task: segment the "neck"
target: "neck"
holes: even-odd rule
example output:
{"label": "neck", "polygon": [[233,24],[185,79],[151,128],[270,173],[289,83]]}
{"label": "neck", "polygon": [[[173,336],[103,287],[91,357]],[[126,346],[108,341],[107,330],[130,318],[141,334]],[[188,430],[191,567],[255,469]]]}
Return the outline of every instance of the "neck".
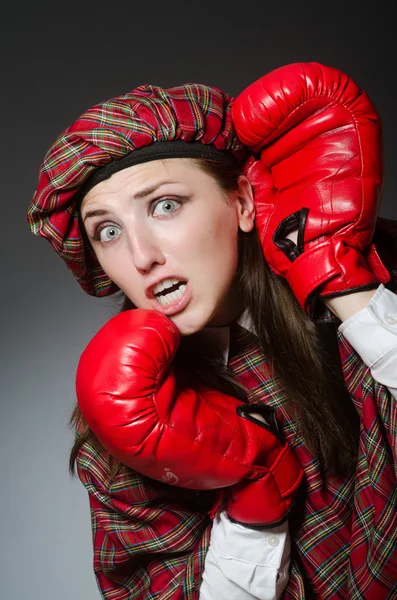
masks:
{"label": "neck", "polygon": [[232,323],[236,321],[245,310],[245,305],[241,296],[236,294],[235,296],[229,296],[220,309],[210,320],[206,327],[219,327],[228,326]]}

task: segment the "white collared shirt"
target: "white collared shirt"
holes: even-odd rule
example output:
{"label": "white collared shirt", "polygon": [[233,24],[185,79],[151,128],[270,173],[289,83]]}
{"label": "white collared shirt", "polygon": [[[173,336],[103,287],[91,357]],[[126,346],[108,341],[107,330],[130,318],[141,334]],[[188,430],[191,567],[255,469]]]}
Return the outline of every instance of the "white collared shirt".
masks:
{"label": "white collared shirt", "polygon": [[[287,522],[279,527],[264,530],[250,529],[238,524],[232,523],[228,518],[226,512],[222,512],[215,518],[211,532],[210,545],[206,557],[202,583],[200,589],[200,600],[276,600],[281,597],[283,591],[288,582],[290,558],[290,541]],[[370,370],[373,378],[388,388],[393,396],[397,399],[397,296],[381,284],[367,306],[339,325],[339,330],[353,347]],[[230,342],[230,328],[226,327],[206,328],[216,339],[222,350],[225,362],[227,362]],[[246,310],[236,322],[253,332],[253,325]]]}

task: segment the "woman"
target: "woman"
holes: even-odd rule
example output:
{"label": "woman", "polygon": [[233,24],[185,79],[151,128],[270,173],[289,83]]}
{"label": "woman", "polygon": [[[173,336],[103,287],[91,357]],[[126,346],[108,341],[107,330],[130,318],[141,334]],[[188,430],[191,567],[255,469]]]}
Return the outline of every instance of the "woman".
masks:
{"label": "woman", "polygon": [[216,89],[192,84],[167,90],[146,86],[91,108],[56,141],[46,157],[29,217],[33,232],[49,239],[87,293],[100,296],[122,290],[125,311],[110,320],[90,342],[80,361],[77,374],[78,405],[71,420],[78,430],[71,458],[90,496],[94,535],[94,569],[103,598],[367,598],[392,598],[397,591],[395,436],[396,355],[394,263],[387,250],[396,246],[389,223],[377,220],[377,249],[372,244],[381,184],[379,119],[369,99],[349,78],[334,69],[311,63],[290,65],[270,73],[233,100]]}

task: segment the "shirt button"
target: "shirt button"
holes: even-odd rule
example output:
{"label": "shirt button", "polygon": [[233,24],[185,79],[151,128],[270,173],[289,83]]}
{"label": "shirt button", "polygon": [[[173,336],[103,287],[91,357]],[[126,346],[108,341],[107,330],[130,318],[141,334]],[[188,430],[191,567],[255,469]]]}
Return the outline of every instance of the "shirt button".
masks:
{"label": "shirt button", "polygon": [[393,316],[388,316],[385,318],[385,322],[389,325],[396,325],[397,323],[397,319]]}
{"label": "shirt button", "polygon": [[279,541],[278,537],[274,536],[270,536],[268,539],[268,542],[270,546],[275,547],[278,545]]}

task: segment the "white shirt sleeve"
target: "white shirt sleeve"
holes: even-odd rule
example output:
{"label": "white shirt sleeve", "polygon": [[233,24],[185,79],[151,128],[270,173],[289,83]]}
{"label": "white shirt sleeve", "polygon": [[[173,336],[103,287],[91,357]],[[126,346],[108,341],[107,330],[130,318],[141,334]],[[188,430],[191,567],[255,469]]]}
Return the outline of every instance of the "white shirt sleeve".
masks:
{"label": "white shirt sleeve", "polygon": [[200,591],[199,600],[276,600],[280,598],[288,582],[290,561],[290,538],[287,521],[280,526],[267,529],[250,529],[230,521],[225,510],[215,517],[211,533],[210,544],[205,560],[205,566]]}
{"label": "white shirt sleeve", "polygon": [[387,289],[381,284],[367,306],[342,323],[339,327],[340,331],[358,353],[371,372],[372,377],[377,381],[387,387],[392,395],[397,399],[397,295]]}

